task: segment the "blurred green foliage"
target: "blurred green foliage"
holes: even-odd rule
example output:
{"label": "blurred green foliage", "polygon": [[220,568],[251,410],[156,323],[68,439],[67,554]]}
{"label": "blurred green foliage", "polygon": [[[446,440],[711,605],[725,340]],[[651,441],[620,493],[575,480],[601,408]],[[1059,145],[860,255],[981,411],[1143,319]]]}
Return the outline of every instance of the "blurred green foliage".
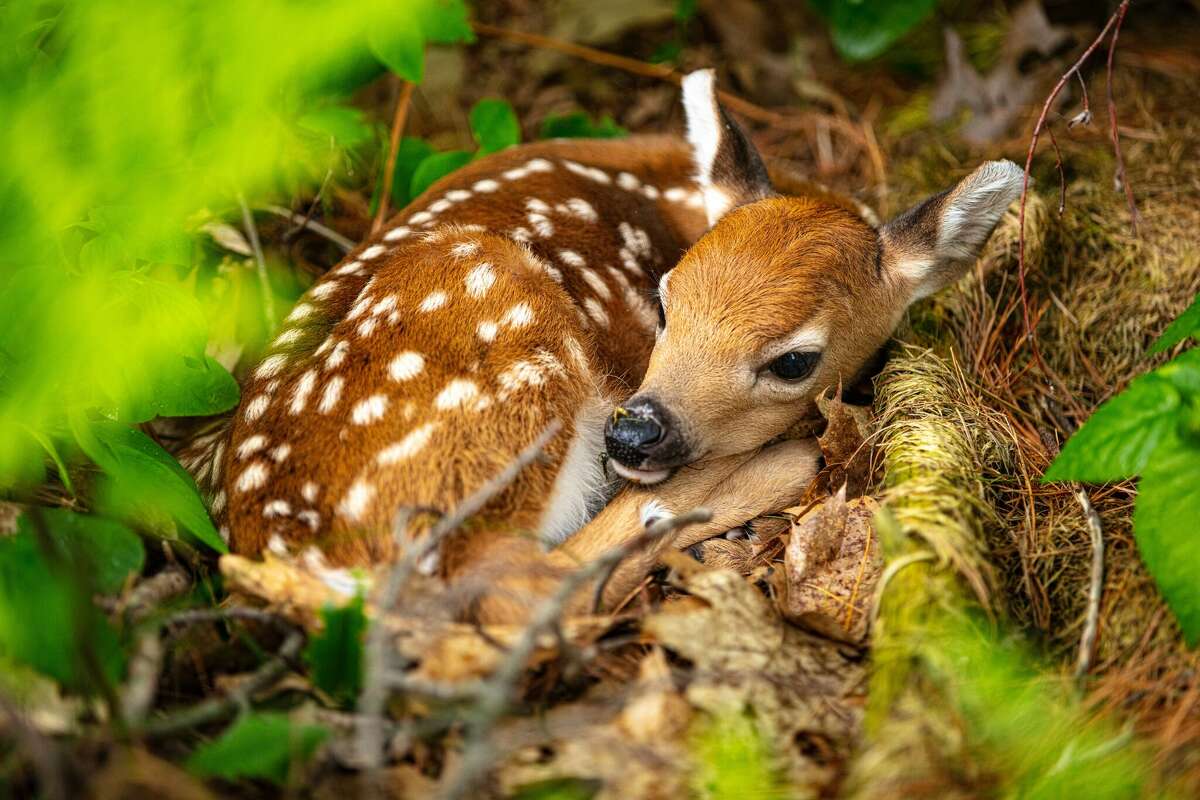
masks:
{"label": "blurred green foliage", "polygon": [[706,800],[741,800],[745,798],[790,798],[795,794],[779,774],[771,744],[763,735],[752,717],[742,711],[732,709],[713,718],[705,717],[697,722],[690,733],[689,748],[694,770],[691,776],[692,796]]}
{"label": "blurred green foliage", "polygon": [[308,760],[329,734],[321,726],[293,724],[284,714],[251,712],[242,716],[217,739],[198,748],[187,762],[188,768],[195,774],[206,777],[217,777],[233,780],[240,778],[262,778],[278,784],[286,784],[291,768]]}
{"label": "blurred green foliage", "polygon": [[879,56],[899,39],[932,14],[937,5],[937,0],[809,0],[810,4],[826,21],[835,47],[840,55],[850,61],[863,61]]}
{"label": "blurred green foliage", "polygon": [[310,640],[304,652],[304,659],[310,668],[311,679],[316,686],[336,701],[348,707],[356,701],[363,684],[364,654],[364,638],[367,626],[362,596],[341,608],[328,607],[322,610],[323,630]]}
{"label": "blurred green foliage", "polygon": [[[1140,476],[1134,516],[1134,532],[1140,555],[1179,622],[1189,646],[1200,642],[1200,596],[1195,578],[1200,571],[1200,490],[1200,365],[1200,348],[1193,348],[1131,382],[1127,388],[1100,406],[1077,432],[1069,439],[1045,475],[1046,481],[1069,480],[1102,483]],[[1152,345],[1150,354],[1162,352],[1200,334],[1200,296]]]}
{"label": "blurred green foliage", "polygon": [[620,138],[628,135],[628,131],[617,124],[610,115],[605,115],[595,122],[583,111],[579,111],[561,115],[550,115],[543,120],[539,137],[543,139],[564,138]]}

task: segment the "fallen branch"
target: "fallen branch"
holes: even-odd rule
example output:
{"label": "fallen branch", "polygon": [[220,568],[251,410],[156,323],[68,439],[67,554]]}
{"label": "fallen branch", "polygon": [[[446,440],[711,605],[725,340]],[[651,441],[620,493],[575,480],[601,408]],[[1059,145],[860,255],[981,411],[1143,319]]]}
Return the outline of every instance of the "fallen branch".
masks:
{"label": "fallen branch", "polygon": [[0,712],[6,717],[9,729],[18,745],[23,749],[31,761],[36,773],[41,796],[49,800],[66,800],[67,796],[62,759],[53,741],[34,728],[24,717],[20,709],[4,694],[0,692]]}
{"label": "fallen branch", "polygon": [[371,235],[375,235],[382,227],[388,215],[395,168],[399,147],[413,90],[413,83],[401,79],[399,95],[394,114],[391,130],[388,155],[386,160],[379,206],[370,230]]}
{"label": "fallen branch", "polygon": [[322,224],[308,217],[304,216],[278,205],[265,205],[262,209],[286,219],[302,228],[308,229],[332,242],[344,252],[348,252],[356,246],[353,241]]}
{"label": "fallen branch", "polygon": [[274,300],[261,243],[251,210],[247,204],[243,194],[239,191],[238,200],[246,234],[250,242],[256,265],[256,269],[262,294],[263,309],[267,324],[266,328],[268,332],[273,332],[276,322]]}
{"label": "fallen branch", "polygon": [[697,508],[682,514],[657,520],[638,535],[578,569],[563,579],[556,591],[536,609],[529,623],[497,669],[481,688],[469,727],[468,739],[461,762],[441,795],[445,800],[456,800],[469,794],[494,760],[494,751],[487,738],[496,723],[509,706],[514,689],[541,637],[558,626],[569,603],[586,584],[594,580],[604,583],[622,561],[633,554],[673,535],[689,525],[711,520],[713,514],[707,509]]}
{"label": "fallen branch", "polygon": [[1101,521],[1086,492],[1082,487],[1077,484],[1073,487],[1075,495],[1083,508],[1091,538],[1092,555],[1086,617],[1083,632],[1081,636],[1075,673],[1076,680],[1083,678],[1090,668],[1092,655],[1098,630],[1104,573],[1104,556],[1105,548]]}
{"label": "fallen branch", "polygon": [[206,700],[185,709],[145,723],[138,730],[143,736],[152,738],[168,735],[229,717],[241,709],[248,707],[254,695],[273,685],[286,674],[292,661],[298,656],[305,640],[304,634],[294,630],[285,640],[278,653],[265,663],[247,679],[223,696]]}
{"label": "fallen branch", "polygon": [[[358,734],[359,758],[370,769],[378,769],[383,764],[383,714],[389,689],[389,678],[391,655],[387,640],[387,630],[381,620],[394,606],[404,585],[422,562],[436,553],[443,540],[456,530],[468,519],[483,510],[491,500],[505,490],[529,464],[540,457],[546,445],[561,429],[561,423],[555,420],[499,474],[487,482],[439,520],[424,538],[404,549],[404,555],[390,569],[376,604],[377,618],[370,627],[367,638],[364,671],[364,684],[358,707],[360,723]],[[398,543],[408,536],[407,525],[412,511],[402,508],[395,520],[393,534]]]}

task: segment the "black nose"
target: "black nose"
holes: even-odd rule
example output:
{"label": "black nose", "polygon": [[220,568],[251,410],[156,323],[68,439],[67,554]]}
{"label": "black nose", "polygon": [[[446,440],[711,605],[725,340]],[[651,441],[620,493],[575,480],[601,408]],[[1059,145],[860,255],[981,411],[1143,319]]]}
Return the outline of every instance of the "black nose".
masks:
{"label": "black nose", "polygon": [[605,434],[608,455],[625,466],[639,468],[650,462],[657,466],[672,466],[667,461],[678,455],[679,436],[668,412],[652,399],[635,398],[627,404],[614,410],[607,423]]}

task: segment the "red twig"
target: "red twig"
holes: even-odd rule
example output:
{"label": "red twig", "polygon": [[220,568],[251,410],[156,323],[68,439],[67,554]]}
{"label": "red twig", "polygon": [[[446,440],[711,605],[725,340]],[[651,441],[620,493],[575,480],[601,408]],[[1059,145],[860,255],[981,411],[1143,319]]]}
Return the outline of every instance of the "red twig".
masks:
{"label": "red twig", "polygon": [[1133,235],[1138,236],[1139,213],[1136,206],[1131,186],[1126,179],[1125,166],[1119,139],[1117,111],[1113,96],[1113,81],[1112,77],[1114,54],[1121,26],[1128,8],[1129,0],[1124,0],[1114,14],[1115,23],[1107,54],[1106,77],[1106,95],[1110,126],[1110,135],[1116,162],[1114,181],[1118,188],[1123,188],[1131,217],[1130,222]]}
{"label": "red twig", "polygon": [[[1055,100],[1073,74],[1078,74],[1081,67],[1100,45],[1112,29],[1119,28],[1131,0],[1122,0],[1121,4],[1109,19],[1103,29],[1074,63],[1060,78],[1046,98],[1032,133],[1026,157],[1019,211],[1018,262],[1018,279],[1026,341],[1030,343],[1036,362],[1046,376],[1051,374],[1042,357],[1030,318],[1026,277],[1025,244],[1025,218],[1032,161],[1042,132],[1046,129],[1047,116]],[[1116,39],[1115,33],[1109,51],[1109,107],[1113,141],[1116,146],[1115,108],[1111,95],[1111,61]],[[1123,163],[1117,147],[1118,175],[1123,178]],[[1126,181],[1127,196],[1132,204],[1132,192]]]}
{"label": "red twig", "polygon": [[395,168],[400,140],[405,124],[414,84],[405,80],[400,80],[400,90],[392,124],[388,156],[385,163],[382,189],[378,209],[371,227],[371,235],[376,234],[382,227],[388,215]]}
{"label": "red twig", "polygon": [[1057,142],[1053,129],[1048,127],[1045,131],[1049,136],[1055,152],[1056,162],[1056,166],[1060,180],[1060,199],[1058,212],[1061,216],[1065,211],[1066,191],[1066,183],[1065,174],[1061,151]]}

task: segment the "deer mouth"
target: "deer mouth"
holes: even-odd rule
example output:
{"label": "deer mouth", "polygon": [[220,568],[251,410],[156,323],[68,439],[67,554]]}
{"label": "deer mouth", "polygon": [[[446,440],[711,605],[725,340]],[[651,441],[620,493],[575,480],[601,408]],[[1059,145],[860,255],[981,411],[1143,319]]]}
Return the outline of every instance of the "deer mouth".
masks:
{"label": "deer mouth", "polygon": [[672,469],[639,469],[627,466],[610,457],[609,463],[614,471],[624,479],[643,485],[653,485],[661,482],[670,476]]}

